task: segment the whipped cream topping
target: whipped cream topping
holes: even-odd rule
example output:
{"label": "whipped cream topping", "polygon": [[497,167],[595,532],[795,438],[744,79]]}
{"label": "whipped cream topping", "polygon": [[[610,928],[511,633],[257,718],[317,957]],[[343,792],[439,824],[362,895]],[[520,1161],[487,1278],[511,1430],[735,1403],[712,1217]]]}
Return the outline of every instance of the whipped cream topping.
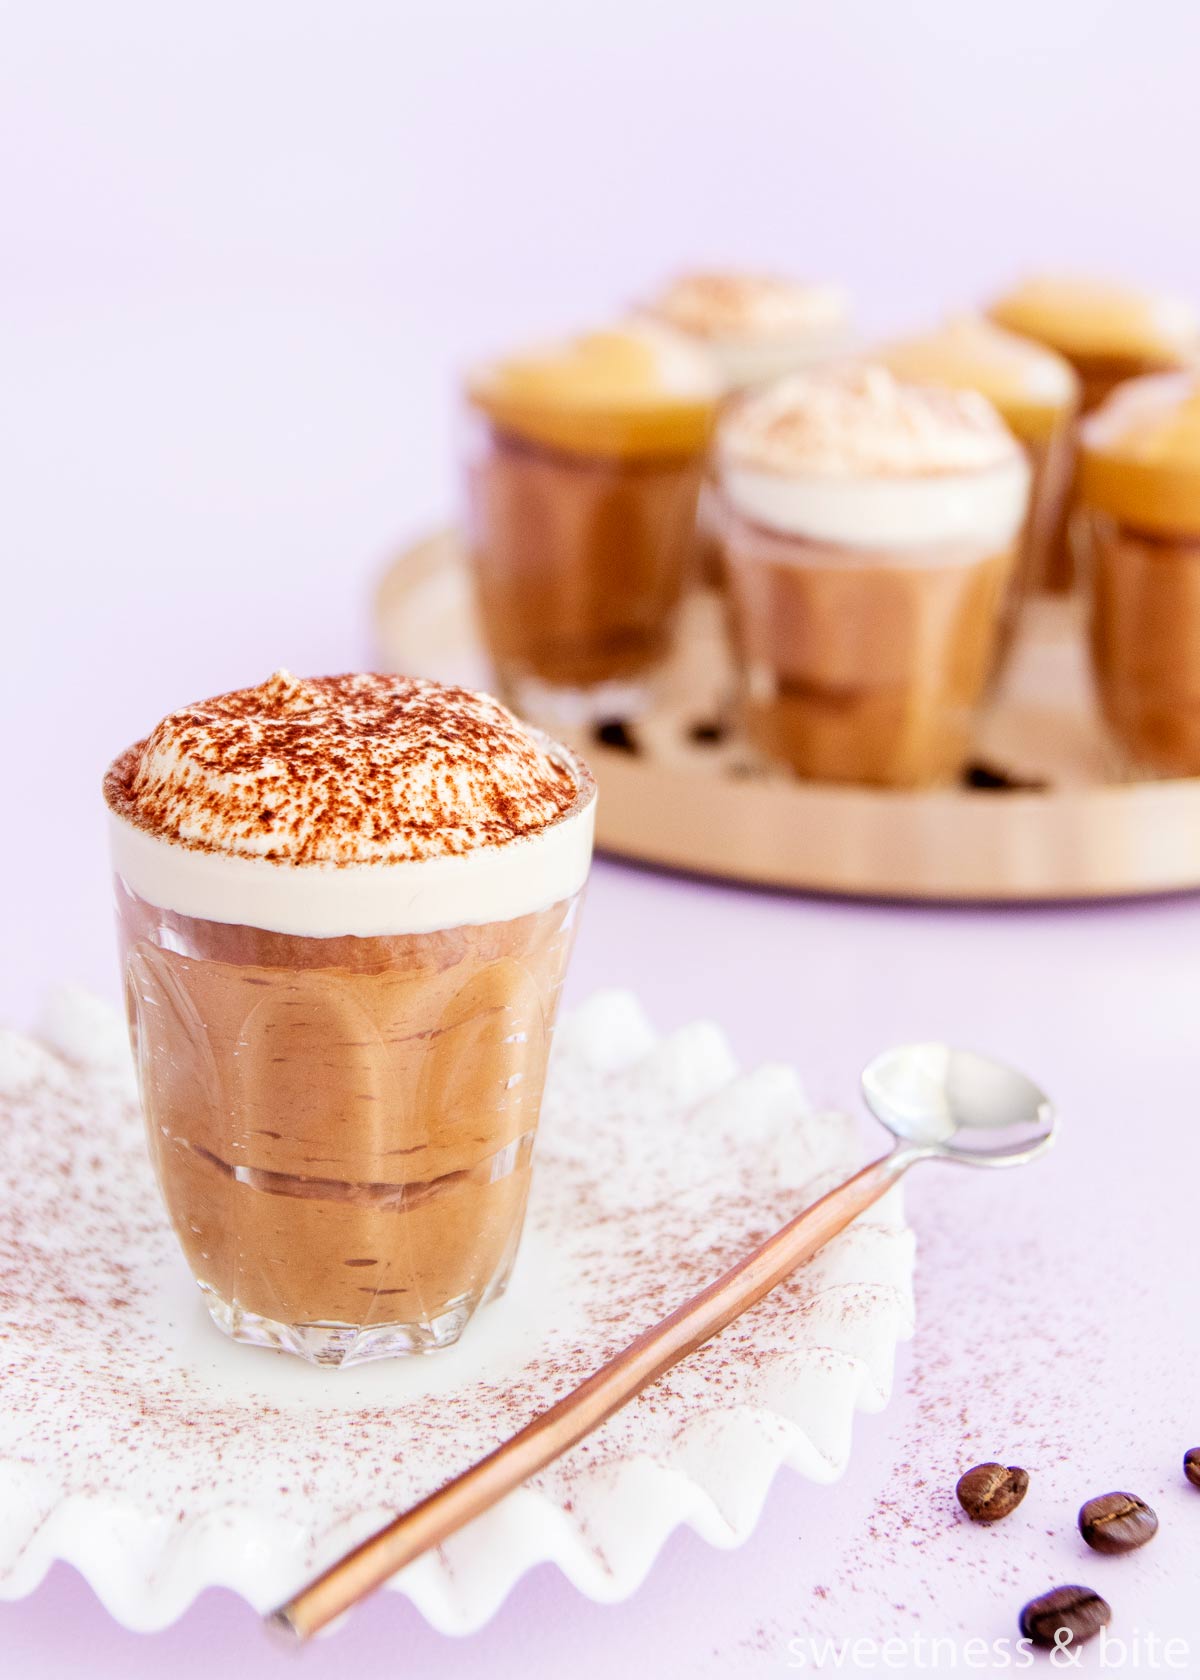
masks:
{"label": "whipped cream topping", "polygon": [[1080,431],[1085,447],[1093,454],[1122,456],[1146,463],[1200,469],[1200,372],[1151,375],[1124,382],[1081,424]]}
{"label": "whipped cream topping", "polygon": [[182,845],[290,863],[396,861],[452,855],[532,834],[560,816],[575,798],[574,778],[562,763],[553,761],[504,707],[486,695],[401,676],[351,675],[301,680],[282,670],[259,686],[223,695],[173,713],[160,722],[138,752],[128,787],[126,814],[138,825]]}
{"label": "whipped cream topping", "polygon": [[990,315],[1008,327],[1046,341],[1067,355],[1079,357],[1143,357],[1152,361],[1195,357],[1200,351],[1200,318],[1190,299],[1116,283],[1048,273],[1031,277],[991,306]]}
{"label": "whipped cream topping", "polygon": [[789,476],[810,475],[847,478],[934,475],[986,469],[1012,460],[1021,450],[991,404],[980,393],[901,381],[882,366],[867,363],[794,376],[742,402],[720,427],[720,449],[723,460]]}
{"label": "whipped cream topping", "polygon": [[1030,473],[1025,454],[992,405],[979,392],[905,383],[879,365],[856,364],[791,377],[741,401],[722,422],[717,436],[721,485],[733,506],[751,520],[784,532],[852,547],[902,546],[976,539],[982,543],[1004,545],[1014,539],[1026,512]]}
{"label": "whipped cream topping", "polygon": [[1021,336],[977,315],[956,315],[926,333],[890,343],[875,354],[900,379],[979,390],[1000,408],[1023,405],[1067,408],[1077,399],[1078,383],[1069,362],[1041,343]]}
{"label": "whipped cream topping", "polygon": [[160,907],[199,917],[312,936],[411,932],[503,919],[548,906],[582,886],[590,854],[595,785],[579,760],[523,725],[491,697],[418,679],[368,674],[302,679],[280,670],[265,683],[197,704],[167,716],[147,738],[116,761],[105,778],[117,872],[135,893]]}
{"label": "whipped cream topping", "polygon": [[807,284],[775,276],[736,273],[702,272],[678,276],[649,306],[653,314],[685,333],[707,338],[788,338],[843,326],[849,308],[844,291],[828,284]]}
{"label": "whipped cream topping", "polygon": [[1080,426],[1079,498],[1138,528],[1169,536],[1193,538],[1200,529],[1200,370],[1144,376],[1120,384]]}
{"label": "whipped cream topping", "polygon": [[656,371],[658,387],[664,394],[687,398],[709,399],[716,394],[717,380],[710,361],[683,335],[660,323],[643,319],[630,319],[619,330],[634,343],[644,346],[651,356]]}
{"label": "whipped cream topping", "polygon": [[845,351],[848,340],[849,301],[843,289],[828,284],[806,283],[775,276],[727,272],[701,272],[679,276],[645,307],[645,316],[703,344],[726,391],[748,388]]}
{"label": "whipped cream topping", "polygon": [[716,380],[710,362],[687,338],[657,322],[639,319],[536,347],[477,367],[469,377],[468,388],[480,401],[495,395],[514,395],[553,406],[610,406],[672,399],[707,400],[715,396]]}
{"label": "whipped cream topping", "polygon": [[620,457],[688,456],[706,449],[720,391],[716,370],[704,352],[682,335],[654,322],[630,322],[520,353],[474,368],[467,380],[467,399],[502,429],[534,442],[570,451]]}

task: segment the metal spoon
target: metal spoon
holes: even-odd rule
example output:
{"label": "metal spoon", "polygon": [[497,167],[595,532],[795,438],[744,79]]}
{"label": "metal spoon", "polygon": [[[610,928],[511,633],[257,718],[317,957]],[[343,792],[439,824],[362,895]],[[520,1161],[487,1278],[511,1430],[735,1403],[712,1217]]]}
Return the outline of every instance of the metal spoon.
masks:
{"label": "metal spoon", "polygon": [[719,1278],[643,1334],[570,1393],[492,1453],[354,1548],[266,1618],[270,1626],[302,1641],[316,1633],[420,1555],[433,1548],[581,1440],[619,1408],[759,1300],[881,1196],[918,1160],[946,1160],[982,1167],[1015,1167],[1031,1160],[1052,1143],[1056,1120],[1050,1100],[1025,1076],[997,1061],[936,1042],[891,1049],[871,1062],[862,1075],[862,1090],[871,1113],[898,1139],[894,1148],[807,1208]]}

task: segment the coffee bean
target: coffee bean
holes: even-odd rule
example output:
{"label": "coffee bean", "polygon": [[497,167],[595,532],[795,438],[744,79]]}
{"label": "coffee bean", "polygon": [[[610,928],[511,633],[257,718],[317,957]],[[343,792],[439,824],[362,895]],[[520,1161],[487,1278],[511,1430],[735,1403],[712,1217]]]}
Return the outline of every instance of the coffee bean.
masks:
{"label": "coffee bean", "polygon": [[619,719],[611,719],[600,723],[593,729],[594,737],[597,743],[631,754],[637,754],[640,750],[639,744],[631,727],[626,721]]}
{"label": "coffee bean", "polygon": [[1114,1554],[1127,1552],[1146,1544],[1158,1530],[1158,1519],[1154,1511],[1137,1496],[1123,1492],[1114,1492],[1088,1500],[1080,1510],[1078,1520],[1080,1533],[1088,1545],[1098,1552]]}
{"label": "coffee bean", "polygon": [[990,1524],[1007,1516],[1022,1502],[1029,1484],[1029,1473],[1022,1468],[990,1462],[975,1466],[961,1476],[956,1486],[956,1494],[962,1508],[973,1521]]}
{"label": "coffee bean", "polygon": [[718,720],[697,722],[690,727],[688,734],[692,742],[698,745],[717,745],[725,739],[727,731],[724,725]]}
{"label": "coffee bean", "polygon": [[962,781],[969,789],[985,791],[1043,791],[1047,785],[1043,780],[1031,780],[1013,776],[1005,770],[982,762],[973,762],[962,771]]}
{"label": "coffee bean", "polygon": [[1111,1608],[1105,1600],[1089,1588],[1076,1585],[1065,1585],[1053,1589],[1026,1604],[1020,1613],[1019,1626],[1021,1634],[1037,1647],[1050,1648],[1080,1644],[1092,1638],[1111,1622]]}
{"label": "coffee bean", "polygon": [[1188,1481],[1200,1488],[1200,1447],[1195,1447],[1190,1449],[1185,1453],[1183,1461],[1184,1473]]}

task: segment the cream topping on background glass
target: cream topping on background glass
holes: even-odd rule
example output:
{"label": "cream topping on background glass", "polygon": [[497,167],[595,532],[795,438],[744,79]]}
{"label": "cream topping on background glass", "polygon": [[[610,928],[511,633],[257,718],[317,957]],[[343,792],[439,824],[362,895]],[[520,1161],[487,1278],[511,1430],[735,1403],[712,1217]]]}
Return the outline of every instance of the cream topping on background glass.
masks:
{"label": "cream topping on background glass", "polygon": [[854,364],[792,376],[738,403],[721,423],[717,439],[722,487],[735,509],[751,520],[794,535],[856,547],[911,545],[976,538],[1001,545],[1013,539],[1025,514],[1030,471],[1023,451],[992,405],[977,392],[908,383],[876,364]]}
{"label": "cream topping on background glass", "polygon": [[886,344],[876,357],[901,379],[979,390],[1006,415],[1042,408],[1055,412],[1071,407],[1078,398],[1078,381],[1068,361],[1046,346],[1001,327],[983,317],[967,314],[953,316],[929,331]]}
{"label": "cream topping on background glass", "polygon": [[1152,375],[1122,383],[1080,427],[1082,498],[1139,529],[1166,535],[1200,533],[1200,375],[1199,371]]}
{"label": "cream topping on background glass", "polygon": [[1159,374],[1124,383],[1083,425],[1082,432],[1093,448],[1133,459],[1165,466],[1178,465],[1200,471],[1200,372]]}
{"label": "cream topping on background glass", "polygon": [[646,316],[703,345],[713,360],[725,389],[732,390],[760,383],[845,350],[849,335],[849,300],[841,288],[825,283],[807,283],[779,276],[731,272],[697,272],[679,276],[644,307]]}
{"label": "cream topping on background glass", "polygon": [[1149,361],[1173,361],[1182,356],[1200,354],[1200,316],[1187,299],[1125,285],[1063,275],[1041,275],[1027,279],[991,306],[991,317],[1010,328],[1036,337],[1068,355],[1083,357],[1143,357]]}
{"label": "cream topping on background glass", "polygon": [[535,442],[590,454],[621,456],[692,454],[705,447],[717,392],[716,376],[709,359],[682,336],[650,322],[624,323],[516,353],[473,369],[467,379],[467,398],[500,427]]}
{"label": "cream topping on background glass", "polygon": [[586,876],[594,811],[594,785],[583,766],[486,696],[417,679],[363,674],[302,680],[280,670],[268,682],[188,707],[165,718],[147,739],[116,760],[106,780],[116,872],[133,891],[151,903],[186,915],[312,937],[419,932],[514,917],[547,907],[576,891]]}

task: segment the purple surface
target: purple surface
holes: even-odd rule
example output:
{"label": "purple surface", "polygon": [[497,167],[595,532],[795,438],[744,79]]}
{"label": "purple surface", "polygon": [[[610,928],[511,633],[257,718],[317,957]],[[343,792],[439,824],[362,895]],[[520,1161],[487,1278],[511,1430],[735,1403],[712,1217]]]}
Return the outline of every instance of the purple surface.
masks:
{"label": "purple surface", "polygon": [[[744,1060],[784,1056],[801,1065],[815,1100],[853,1101],[855,1069],[879,1045],[936,1033],[1003,1052],[1037,1075],[1062,1105],[1062,1144],[1046,1162],[1010,1178],[933,1166],[911,1180],[910,1211],[920,1240],[918,1338],[901,1356],[897,1393],[886,1415],[860,1420],[851,1471],[839,1486],[820,1489],[786,1473],[776,1484],[757,1532],[738,1553],[723,1554],[679,1533],[636,1598],[616,1608],[591,1605],[550,1569],[528,1577],[492,1624],[465,1644],[435,1636],[403,1601],[380,1598],[305,1662],[306,1672],[389,1674],[402,1651],[407,1672],[602,1675],[623,1664],[633,1673],[767,1673],[786,1668],[793,1638],[1011,1637],[1016,1609],[1033,1593],[1062,1580],[1085,1580],[1112,1600],[1120,1633],[1196,1634],[1189,1601],[1200,1522],[1200,1495],[1181,1480],[1178,1458],[1200,1433],[1195,1397],[1200,1364],[1186,1277],[1194,1261],[1194,1195],[1200,1152],[1192,1108],[1200,907],[1194,900],[1092,910],[991,913],[870,908],[778,898],[599,866],[587,909],[571,991],[635,980],[655,1020],[667,1028],[706,1014],[723,1021]],[[253,1614],[226,1593],[211,1593],[169,1632],[139,1638],[113,1627],[73,1573],[60,1567],[32,1600],[0,1610],[5,1650],[28,1673],[57,1673],[69,1654],[86,1649],[93,1672],[201,1674],[223,1660],[283,1674],[288,1657],[261,1649]],[[1147,1550],[1127,1560],[1089,1555],[1072,1527],[1079,1502],[1114,1486],[1137,1490],[1159,1510],[1163,1530]],[[1032,1490],[1016,1515],[991,1531],[960,1520],[951,1493],[961,1468],[992,1456],[1031,1468]]]}
{"label": "purple surface", "polygon": [[[69,977],[116,997],[98,783],[105,761],[170,706],[288,665],[303,673],[368,663],[367,591],[390,546],[452,505],[450,368],[473,347],[606,309],[681,260],[728,256],[845,276],[874,327],[971,301],[1031,262],[1090,266],[1200,287],[1194,218],[1174,213],[1191,191],[1199,12],[1185,5],[968,8],[942,0],[902,8],[611,4],[603,32],[566,7],[465,5],[356,8],[353,28],[317,5],[214,6],[198,14],[127,1],[100,9],[26,8],[0,61],[6,237],[2,334],[5,606],[0,624],[6,802],[0,829],[5,897],[0,1019],[27,1024],[47,983]],[[1147,1636],[1199,1635],[1191,1607],[1200,1503],[1177,1469],[1183,1448],[1200,1442],[1194,1271],[1200,901],[1036,911],[914,910],[776,897],[601,865],[585,916],[570,992],[631,983],[664,1029],[704,1015],[722,1022],[742,1060],[794,1060],[818,1100],[851,1103],[860,1062],[886,1042],[935,1034],[993,1050],[1027,1067],[1061,1103],[1062,1149],[1018,1180],[929,1169],[911,1187],[920,1246],[920,1324],[886,1415],[861,1421],[850,1474],[830,1490],[782,1477],[749,1544],[723,1555],[680,1533],[633,1601],[591,1605],[549,1570],[528,1578],[488,1629],[464,1644],[434,1636],[400,1600],[380,1598],[304,1662],[311,1675],[772,1674],[798,1660],[789,1640],[904,1637],[909,1669],[936,1666],[914,1637],[954,1639],[1011,1637],[1022,1600],[1057,1581],[1085,1580],[1113,1601],[1115,1634]],[[134,1637],[110,1623],[80,1580],[60,1567],[30,1600],[0,1609],[5,1672],[137,1676],[288,1672],[237,1599],[214,1592],[165,1634]],[[1158,1507],[1162,1532],[1135,1558],[1093,1558],[1073,1533],[1078,1502],[1126,1486]],[[993,1532],[960,1523],[949,1493],[960,1468],[993,1455],[1034,1472],[1023,1508]]]}

